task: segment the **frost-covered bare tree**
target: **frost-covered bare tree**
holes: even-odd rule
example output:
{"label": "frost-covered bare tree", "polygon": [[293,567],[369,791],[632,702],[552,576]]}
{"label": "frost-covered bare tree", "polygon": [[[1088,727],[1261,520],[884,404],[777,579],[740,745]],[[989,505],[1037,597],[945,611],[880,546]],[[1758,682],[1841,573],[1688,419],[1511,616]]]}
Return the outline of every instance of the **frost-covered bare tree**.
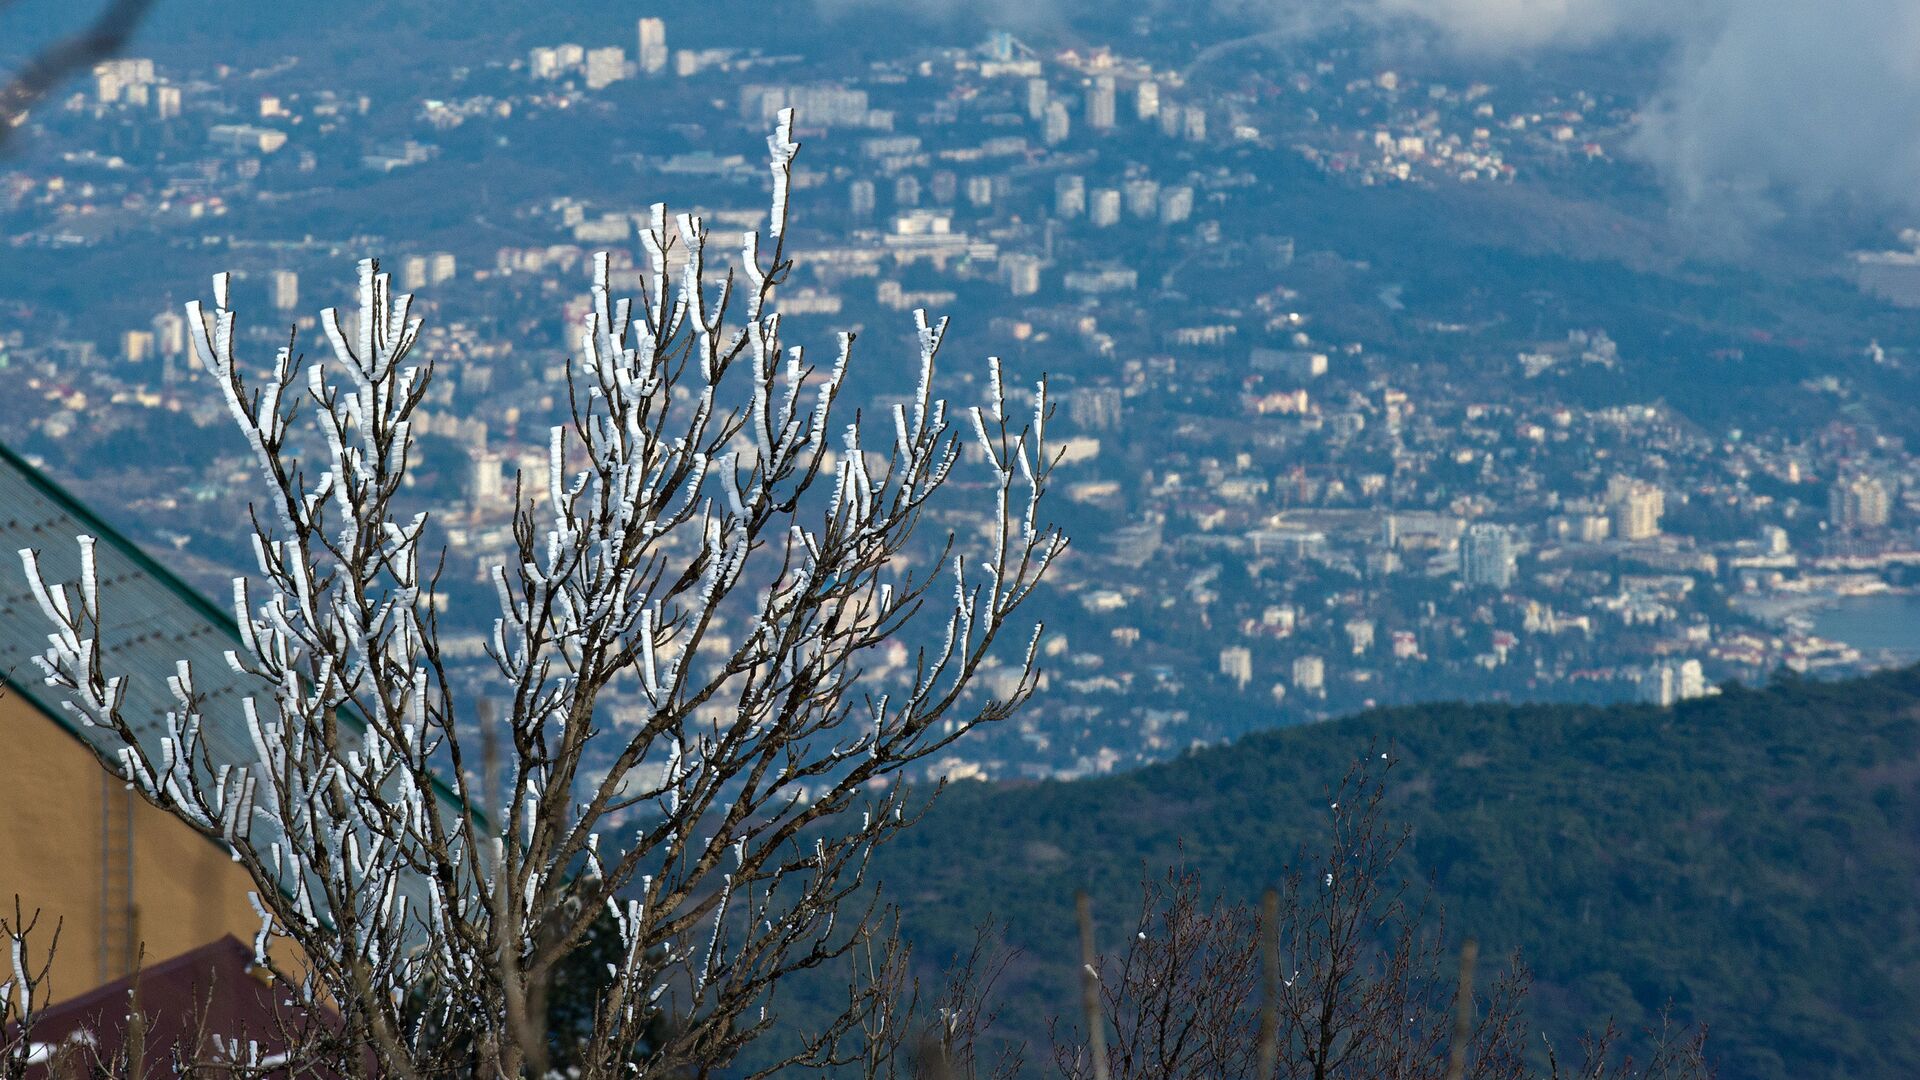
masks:
{"label": "frost-covered bare tree", "polygon": [[[190,666],[179,667],[164,738],[144,736],[125,714],[126,682],[100,644],[113,597],[97,579],[91,539],[81,536],[79,588],[44,580],[34,551],[20,553],[53,632],[42,666],[82,722],[109,732],[97,754],[150,801],[227,845],[252,876],[261,920],[256,952],[301,1002],[338,1011],[309,1052],[345,1074],[522,1076],[550,1070],[545,1001],[556,967],[608,913],[618,928],[618,955],[572,1066],[585,1076],[667,1076],[727,1061],[771,1025],[770,999],[783,976],[839,956],[866,931],[863,872],[872,849],[918,816],[901,771],[1019,706],[1036,688],[1037,625],[1009,636],[1010,622],[1066,541],[1040,514],[1051,466],[1044,381],[1029,419],[1009,418],[997,360],[989,362],[983,405],[953,412],[933,391],[944,326],[918,314],[917,386],[890,411],[885,451],[868,450],[859,417],[839,408],[854,337],[824,366],[783,343],[775,293],[791,268],[786,247],[793,143],[789,111],[771,138],[773,195],[767,233],[744,235],[735,268],[711,271],[702,221],[655,208],[644,241],[652,265],[635,301],[613,299],[607,257],[596,259],[592,305],[570,373],[571,422],[552,429],[546,473],[517,506],[512,563],[496,567],[490,684],[471,690],[449,675],[438,642],[429,518],[397,505],[433,361],[410,355],[421,323],[372,262],[361,263],[357,321],[322,312],[329,356],[305,361],[290,341],[260,378],[238,359],[226,275],[215,277],[213,309],[188,304],[191,333],[262,473],[266,497],[254,513],[256,575],[235,581],[233,603],[243,643],[227,660],[262,686],[239,718],[204,714]],[[971,444],[984,462],[982,535],[948,539],[940,559],[901,566],[910,535]],[[858,1017],[848,1016],[775,1056],[819,1063],[856,1050]],[[918,648],[891,694],[861,679],[869,650],[902,634]],[[496,702],[497,768],[478,768],[472,695]],[[1018,675],[988,697],[971,683],[1004,653]],[[289,441],[304,416],[325,442],[311,467]],[[644,705],[645,722],[617,728],[606,717],[614,700]],[[224,759],[211,731],[240,728],[250,749]]]}

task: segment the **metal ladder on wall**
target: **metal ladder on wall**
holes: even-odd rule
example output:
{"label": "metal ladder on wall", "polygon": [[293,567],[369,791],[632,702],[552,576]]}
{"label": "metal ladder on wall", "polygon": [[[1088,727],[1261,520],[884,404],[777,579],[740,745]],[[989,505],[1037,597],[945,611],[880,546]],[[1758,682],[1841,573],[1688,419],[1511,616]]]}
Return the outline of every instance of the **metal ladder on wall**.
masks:
{"label": "metal ladder on wall", "polygon": [[136,796],[121,779],[101,769],[101,877],[97,985],[120,979],[132,973],[136,959],[137,920],[134,899],[134,852],[133,819]]}

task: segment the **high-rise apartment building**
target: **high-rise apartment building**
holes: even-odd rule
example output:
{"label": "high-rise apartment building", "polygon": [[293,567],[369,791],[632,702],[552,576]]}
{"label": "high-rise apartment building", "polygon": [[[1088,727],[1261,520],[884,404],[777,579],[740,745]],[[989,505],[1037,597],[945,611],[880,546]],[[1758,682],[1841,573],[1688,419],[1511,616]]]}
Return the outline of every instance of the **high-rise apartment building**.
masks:
{"label": "high-rise apartment building", "polygon": [[1664,510],[1664,493],[1657,486],[1625,477],[1615,477],[1608,483],[1607,494],[1614,538],[1625,540],[1643,540],[1659,535],[1661,529],[1660,520]]}
{"label": "high-rise apartment building", "polygon": [[1470,586],[1484,586],[1504,590],[1510,586],[1515,575],[1515,551],[1511,534],[1505,526],[1488,523],[1475,523],[1466,529],[1460,541],[1460,569],[1462,580]]}
{"label": "high-rise apartment building", "polygon": [[1219,666],[1221,674],[1232,680],[1238,687],[1243,689],[1252,681],[1252,655],[1250,650],[1243,646],[1232,646],[1222,650],[1219,655]]}
{"label": "high-rise apartment building", "polygon": [[637,59],[640,72],[647,75],[659,74],[667,67],[669,56],[665,24],[661,18],[641,18],[638,22],[638,44]]}
{"label": "high-rise apartment building", "polygon": [[929,192],[935,206],[950,207],[955,203],[959,189],[957,175],[949,170],[937,170],[930,179]]}
{"label": "high-rise apartment building", "polygon": [[1876,477],[1858,474],[1842,480],[1831,488],[1829,494],[1829,523],[1832,528],[1845,532],[1855,532],[1886,527],[1890,517],[1890,498],[1886,485]]}
{"label": "high-rise apartment building", "polygon": [[1071,130],[1070,118],[1065,105],[1058,101],[1051,101],[1045,106],[1043,121],[1043,140],[1050,145],[1056,145],[1064,141],[1069,137]]}
{"label": "high-rise apartment building", "polygon": [[1085,214],[1087,207],[1087,194],[1084,176],[1069,174],[1056,177],[1054,186],[1055,198],[1054,210],[1056,217],[1063,219],[1075,219]]}
{"label": "high-rise apartment building", "polygon": [[1320,693],[1324,686],[1325,665],[1322,658],[1314,655],[1300,656],[1294,660],[1291,670],[1293,686],[1303,693]]}
{"label": "high-rise apartment building", "polygon": [[1092,191],[1089,201],[1089,222],[1096,227],[1108,227],[1117,224],[1121,218],[1122,196],[1117,189],[1103,188]]}
{"label": "high-rise apartment building", "polygon": [[868,179],[856,179],[849,186],[849,211],[854,219],[861,222],[870,221],[874,214],[876,206],[876,191],[874,183]]}
{"label": "high-rise apartment building", "polygon": [[1159,85],[1151,80],[1144,80],[1136,85],[1134,92],[1135,115],[1137,120],[1144,122],[1154,120],[1160,111]]}
{"label": "high-rise apartment building", "polygon": [[296,272],[289,270],[275,270],[270,273],[268,281],[268,296],[271,307],[284,312],[298,306],[298,277]]}
{"label": "high-rise apartment building", "polygon": [[153,356],[155,349],[155,338],[150,330],[129,330],[122,335],[122,358],[131,363],[141,363]]}
{"label": "high-rise apartment building", "polygon": [[1041,279],[1042,261],[1038,256],[1016,252],[1001,254],[999,261],[999,271],[1013,296],[1033,295],[1039,291]]}
{"label": "high-rise apartment building", "polygon": [[1122,189],[1125,206],[1128,216],[1139,219],[1153,219],[1156,215],[1160,188],[1158,182],[1150,178],[1135,178],[1125,182]]}
{"label": "high-rise apartment building", "polygon": [[1114,78],[1108,74],[1096,78],[1089,90],[1086,100],[1086,116],[1089,127],[1096,131],[1106,131],[1115,127],[1117,107],[1117,92]]}
{"label": "high-rise apartment building", "polygon": [[1207,139],[1207,114],[1205,108],[1199,105],[1189,105],[1183,111],[1183,136],[1187,141],[1202,142]]}
{"label": "high-rise apartment building", "polygon": [[1030,120],[1040,121],[1045,118],[1047,108],[1051,101],[1050,91],[1048,83],[1044,78],[1033,78],[1026,81],[1026,107]]}
{"label": "high-rise apartment building", "polygon": [[1158,203],[1158,217],[1161,224],[1170,225],[1187,221],[1191,216],[1194,203],[1194,189],[1190,186],[1183,185],[1165,188],[1160,191]]}
{"label": "high-rise apartment building", "polygon": [[163,356],[177,356],[185,353],[187,348],[186,325],[184,317],[179,313],[167,310],[154,317],[150,324],[154,338],[155,349]]}
{"label": "high-rise apartment building", "polygon": [[626,59],[623,48],[611,46],[587,51],[585,56],[586,84],[589,89],[599,89],[625,78]]}

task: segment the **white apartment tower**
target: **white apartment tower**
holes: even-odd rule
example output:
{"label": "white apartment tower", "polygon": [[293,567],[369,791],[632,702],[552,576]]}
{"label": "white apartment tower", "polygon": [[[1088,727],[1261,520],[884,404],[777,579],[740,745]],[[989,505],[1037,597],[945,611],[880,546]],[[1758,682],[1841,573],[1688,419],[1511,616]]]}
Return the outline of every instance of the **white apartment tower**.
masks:
{"label": "white apartment tower", "polygon": [[625,78],[626,61],[624,50],[618,47],[610,47],[588,50],[585,56],[586,84],[589,89],[599,89]]}
{"label": "white apartment tower", "polygon": [[1049,145],[1056,145],[1064,141],[1069,137],[1071,129],[1070,117],[1065,105],[1058,101],[1052,101],[1045,105],[1043,123],[1043,139]]}
{"label": "white apartment tower", "polygon": [[1243,646],[1232,646],[1222,650],[1219,656],[1219,663],[1221,674],[1233,680],[1238,687],[1244,689],[1252,680],[1252,655],[1250,650]]}
{"label": "white apartment tower", "polygon": [[291,310],[298,306],[298,277],[296,272],[289,270],[273,270],[269,276],[268,283],[268,295],[270,304],[274,309],[282,311]]}
{"label": "white apartment tower", "polygon": [[1026,107],[1030,119],[1041,122],[1045,117],[1047,108],[1051,100],[1049,86],[1044,78],[1033,78],[1026,81]]}
{"label": "white apartment tower", "polygon": [[1863,474],[1849,477],[1834,485],[1829,491],[1829,523],[1831,527],[1846,532],[1851,532],[1881,528],[1887,525],[1890,515],[1890,499],[1886,485],[1877,478]]}
{"label": "white apartment tower", "polygon": [[1460,570],[1463,581],[1468,585],[1507,589],[1515,576],[1515,553],[1510,531],[1503,526],[1487,523],[1475,523],[1466,529],[1460,543]]}
{"label": "white apartment tower", "polygon": [[1102,75],[1095,79],[1088,93],[1086,101],[1086,116],[1089,127],[1096,131],[1106,131],[1115,127],[1117,107],[1116,100],[1117,96],[1115,80],[1111,75]]}
{"label": "white apartment tower", "polygon": [[1103,188],[1092,191],[1089,201],[1089,222],[1096,227],[1109,227],[1117,224],[1121,218],[1122,197],[1119,189]]}
{"label": "white apartment tower", "polygon": [[1135,87],[1134,99],[1136,119],[1142,122],[1154,120],[1159,114],[1160,108],[1159,87],[1157,83],[1151,80],[1144,80]]}
{"label": "white apartment tower", "polygon": [[1607,496],[1612,522],[1612,533],[1619,540],[1643,540],[1659,535],[1661,530],[1660,519],[1664,511],[1664,494],[1658,486],[1624,477],[1614,477],[1608,483]]}
{"label": "white apartment tower", "polygon": [[1299,691],[1305,693],[1318,693],[1323,690],[1325,670],[1324,662],[1321,657],[1312,655],[1298,657],[1294,660],[1291,669],[1293,686]]}
{"label": "white apartment tower", "polygon": [[1062,219],[1075,219],[1085,214],[1087,207],[1087,193],[1084,177],[1072,173],[1055,177],[1055,216]]}

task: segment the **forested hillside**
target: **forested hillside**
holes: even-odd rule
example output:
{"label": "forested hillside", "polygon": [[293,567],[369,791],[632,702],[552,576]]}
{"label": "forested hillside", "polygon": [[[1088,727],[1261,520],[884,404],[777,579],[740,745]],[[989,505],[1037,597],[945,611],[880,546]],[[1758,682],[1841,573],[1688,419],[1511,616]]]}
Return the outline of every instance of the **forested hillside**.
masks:
{"label": "forested hillside", "polygon": [[1301,848],[1323,842],[1329,790],[1358,756],[1391,748],[1399,760],[1389,777],[1391,814],[1413,832],[1403,869],[1432,887],[1454,940],[1472,934],[1490,957],[1519,949],[1535,974],[1532,1017],[1563,1046],[1611,1015],[1627,1027],[1651,1022],[1670,999],[1679,1020],[1710,1025],[1709,1048],[1727,1079],[1920,1076],[1920,773],[1920,669],[1840,684],[1787,680],[1664,709],[1632,706],[1605,708],[1439,705],[1375,712],[1321,725],[1264,733],[1129,775],[1072,783],[955,785],[920,826],[886,849],[877,868],[923,960],[943,958],[972,939],[972,925],[990,915],[1009,924],[1007,939],[1023,953],[1008,975],[1002,1024],[1045,1045],[1044,1015],[1069,1013],[1074,999],[1073,891],[1091,891],[1104,947],[1115,947],[1133,925],[1141,878],[1180,860],[1230,899],[1252,900]]}

